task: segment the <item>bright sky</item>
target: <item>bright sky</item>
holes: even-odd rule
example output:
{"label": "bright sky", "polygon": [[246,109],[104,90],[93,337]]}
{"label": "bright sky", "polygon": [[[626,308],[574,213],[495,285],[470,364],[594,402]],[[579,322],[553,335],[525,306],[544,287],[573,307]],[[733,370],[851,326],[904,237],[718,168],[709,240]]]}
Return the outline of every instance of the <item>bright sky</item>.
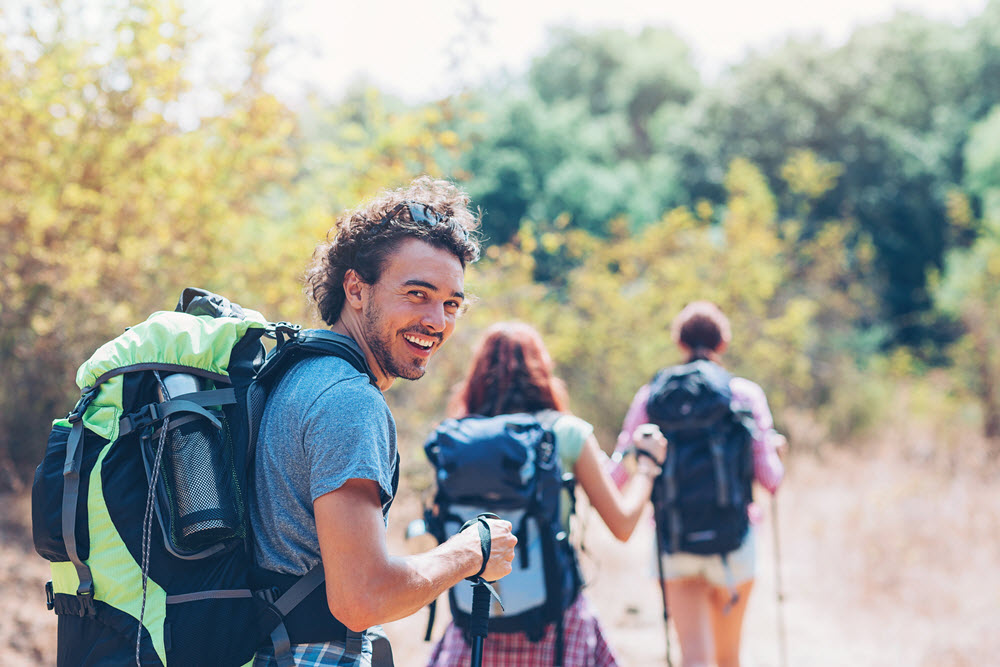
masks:
{"label": "bright sky", "polygon": [[[335,98],[359,75],[410,102],[426,101],[452,93],[463,83],[494,74],[502,68],[515,73],[525,69],[531,58],[544,50],[547,27],[564,24],[581,28],[619,27],[634,31],[644,26],[670,26],[689,43],[703,72],[710,77],[727,64],[740,60],[749,49],[768,49],[791,35],[818,38],[831,45],[841,43],[856,26],[886,19],[897,10],[908,9],[933,18],[960,21],[981,12],[988,0],[839,0],[835,2],[811,2],[807,0],[607,0],[482,0],[476,4],[466,0],[291,0],[273,3],[283,9],[278,25],[292,43],[276,61],[275,87],[292,98],[305,87],[315,87]],[[224,12],[223,25],[238,28],[233,16],[245,15],[252,2],[221,0],[209,11]],[[483,15],[479,30],[469,30],[469,5],[479,6]],[[449,61],[448,52],[457,45],[466,56],[457,72]]]}

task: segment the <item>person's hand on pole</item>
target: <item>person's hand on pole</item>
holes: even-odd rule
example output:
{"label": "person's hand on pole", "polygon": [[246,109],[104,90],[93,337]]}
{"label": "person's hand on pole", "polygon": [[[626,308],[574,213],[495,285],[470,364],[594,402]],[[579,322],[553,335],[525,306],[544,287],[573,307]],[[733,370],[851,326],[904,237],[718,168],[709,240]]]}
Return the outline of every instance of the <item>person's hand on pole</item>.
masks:
{"label": "person's hand on pole", "polygon": [[[512,570],[511,563],[515,555],[515,548],[517,544],[517,537],[513,534],[511,522],[496,518],[485,518],[490,530],[490,548],[484,563],[481,557],[479,561],[480,565],[477,570],[469,573],[470,577],[478,576],[489,582],[495,581],[509,574]],[[478,526],[479,522],[471,522],[460,532],[460,537],[468,542],[468,548],[475,553],[482,554],[482,543]]]}
{"label": "person's hand on pole", "polygon": [[638,458],[648,457],[657,466],[662,466],[666,456],[666,451],[668,443],[658,427],[654,424],[647,423],[637,427],[633,434],[633,443]]}

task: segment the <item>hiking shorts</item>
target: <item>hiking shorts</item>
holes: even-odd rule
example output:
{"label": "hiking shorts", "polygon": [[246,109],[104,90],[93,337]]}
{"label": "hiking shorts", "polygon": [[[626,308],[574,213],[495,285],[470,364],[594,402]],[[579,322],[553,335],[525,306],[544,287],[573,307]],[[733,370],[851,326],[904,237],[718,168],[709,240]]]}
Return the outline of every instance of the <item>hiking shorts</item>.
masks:
{"label": "hiking shorts", "polygon": [[736,586],[754,578],[755,566],[755,540],[754,529],[752,525],[739,548],[728,554],[725,563],[720,555],[704,555],[681,552],[670,554],[662,554],[663,575],[666,580],[701,577],[714,585],[727,588]]}

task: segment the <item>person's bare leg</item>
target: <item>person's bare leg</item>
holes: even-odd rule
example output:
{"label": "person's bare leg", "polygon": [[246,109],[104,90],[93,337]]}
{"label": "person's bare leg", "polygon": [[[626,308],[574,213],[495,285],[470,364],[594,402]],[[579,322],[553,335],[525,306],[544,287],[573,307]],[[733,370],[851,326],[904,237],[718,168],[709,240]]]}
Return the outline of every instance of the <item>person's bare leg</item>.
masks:
{"label": "person's bare leg", "polygon": [[693,577],[666,581],[666,587],[669,612],[678,636],[682,658],[682,667],[710,667],[714,664],[711,613],[711,585],[701,577]]}
{"label": "person's bare leg", "polygon": [[740,661],[740,649],[742,626],[744,616],[753,584],[753,579],[737,586],[739,600],[726,610],[731,598],[731,591],[725,587],[711,586],[711,623],[713,630],[715,655],[718,667],[739,667]]}

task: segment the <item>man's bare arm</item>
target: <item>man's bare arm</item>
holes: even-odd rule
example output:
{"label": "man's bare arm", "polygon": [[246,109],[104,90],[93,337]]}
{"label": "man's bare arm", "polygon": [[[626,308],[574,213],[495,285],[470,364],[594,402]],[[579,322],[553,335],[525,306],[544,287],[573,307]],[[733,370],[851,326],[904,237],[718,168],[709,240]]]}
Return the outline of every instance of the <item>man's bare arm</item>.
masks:
{"label": "man's bare arm", "polygon": [[[372,480],[351,479],[338,489],[316,499],[314,507],[321,554],[326,577],[327,598],[331,613],[349,628],[356,631],[411,615],[466,577],[476,574],[482,566],[482,552],[478,529],[474,526],[427,552],[411,556],[393,556],[388,553],[378,484]],[[492,552],[483,577],[491,581],[510,573],[516,541],[509,522],[491,520]]]}

